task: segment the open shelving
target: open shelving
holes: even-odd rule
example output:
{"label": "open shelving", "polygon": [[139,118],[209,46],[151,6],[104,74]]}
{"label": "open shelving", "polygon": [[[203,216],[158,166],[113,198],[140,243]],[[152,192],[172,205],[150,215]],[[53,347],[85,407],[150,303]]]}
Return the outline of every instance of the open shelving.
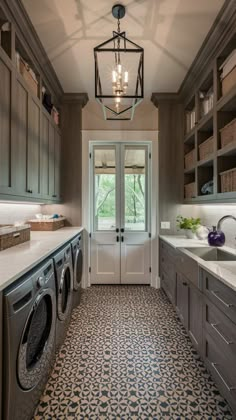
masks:
{"label": "open shelving", "polygon": [[[235,65],[230,75],[231,79],[226,81],[227,73],[224,67],[229,61],[228,56],[233,57],[236,46],[236,34],[234,34],[228,42],[219,50],[208,71],[198,84],[194,86],[194,91],[189,93],[189,99],[186,100],[185,113],[195,109],[196,120],[195,125],[192,129],[186,132],[186,115],[185,118],[185,129],[183,143],[183,150],[184,156],[191,150],[195,150],[196,161],[193,167],[187,169],[184,166],[184,193],[186,184],[195,183],[195,189],[196,195],[192,198],[184,196],[184,203],[207,201],[205,202],[224,202],[236,200],[236,171],[233,171],[236,166],[236,55],[235,58]],[[204,194],[202,187],[210,182],[213,183],[213,189],[211,190],[212,194]],[[224,128],[234,120],[229,129]],[[235,183],[232,181],[235,172]],[[225,188],[232,189],[226,192]]]}

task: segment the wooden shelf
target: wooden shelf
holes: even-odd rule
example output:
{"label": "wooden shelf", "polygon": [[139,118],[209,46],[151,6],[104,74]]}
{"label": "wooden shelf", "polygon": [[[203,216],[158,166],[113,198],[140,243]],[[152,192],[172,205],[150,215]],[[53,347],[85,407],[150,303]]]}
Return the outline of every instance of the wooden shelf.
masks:
{"label": "wooden shelf", "polygon": [[186,174],[190,174],[195,172],[196,167],[195,166],[189,169],[185,169],[184,172]]}
{"label": "wooden shelf", "polygon": [[213,164],[214,154],[212,154],[212,155],[205,159],[197,162],[197,166],[200,167],[204,167],[213,166]]}
{"label": "wooden shelf", "polygon": [[226,146],[227,147],[222,148],[217,151],[217,156],[236,156],[236,143],[232,143]]}
{"label": "wooden shelf", "polygon": [[194,127],[187,133],[186,134],[184,139],[184,143],[188,143],[193,137],[193,141],[194,139],[196,129],[196,126]]}
{"label": "wooden shelf", "polygon": [[207,114],[203,116],[197,125],[197,130],[200,131],[211,131],[213,126],[213,109],[211,109]]}

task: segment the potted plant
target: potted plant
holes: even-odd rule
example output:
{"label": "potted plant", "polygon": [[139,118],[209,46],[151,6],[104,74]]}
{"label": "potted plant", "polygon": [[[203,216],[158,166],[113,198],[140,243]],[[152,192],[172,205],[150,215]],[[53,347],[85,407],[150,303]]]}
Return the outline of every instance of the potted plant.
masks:
{"label": "potted plant", "polygon": [[200,227],[201,223],[201,219],[199,218],[185,218],[179,215],[176,220],[177,222],[177,227],[180,229],[184,229],[186,237],[190,239],[196,239],[196,232],[199,227]]}

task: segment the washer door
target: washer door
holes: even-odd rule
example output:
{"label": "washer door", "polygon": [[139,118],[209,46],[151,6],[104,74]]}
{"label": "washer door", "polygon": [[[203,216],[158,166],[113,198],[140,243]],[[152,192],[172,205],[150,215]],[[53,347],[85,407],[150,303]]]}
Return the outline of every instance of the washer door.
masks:
{"label": "washer door", "polygon": [[36,386],[44,375],[50,365],[54,351],[56,316],[56,300],[54,292],[50,289],[47,289],[38,294],[35,300],[27,319],[19,347],[17,366],[18,381],[21,387],[25,390],[29,390]]}
{"label": "washer door", "polygon": [[65,264],[63,269],[62,272],[59,286],[58,295],[58,318],[62,321],[64,321],[67,317],[70,311],[72,303],[72,299],[73,279],[73,275],[72,271],[71,266],[70,264]]}
{"label": "washer door", "polygon": [[75,256],[74,269],[74,289],[75,291],[79,289],[82,278],[83,264],[83,256],[81,248],[77,247]]}

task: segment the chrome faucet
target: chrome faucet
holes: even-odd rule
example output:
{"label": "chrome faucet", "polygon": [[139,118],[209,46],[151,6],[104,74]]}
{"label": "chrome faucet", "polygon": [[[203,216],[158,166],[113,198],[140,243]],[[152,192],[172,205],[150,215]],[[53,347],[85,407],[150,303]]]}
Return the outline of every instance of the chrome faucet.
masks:
{"label": "chrome faucet", "polygon": [[232,220],[236,221],[236,217],[235,217],[231,215],[225,215],[227,216],[223,216],[222,219],[221,217],[217,224],[217,231],[221,231],[221,227],[224,220],[229,219],[234,219]]}

